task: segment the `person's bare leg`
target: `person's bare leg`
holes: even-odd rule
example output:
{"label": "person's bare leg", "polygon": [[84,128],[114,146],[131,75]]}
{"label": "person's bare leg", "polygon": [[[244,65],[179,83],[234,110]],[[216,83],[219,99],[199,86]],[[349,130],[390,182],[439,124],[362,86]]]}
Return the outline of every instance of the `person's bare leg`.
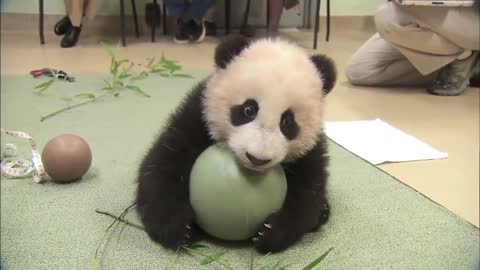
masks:
{"label": "person's bare leg", "polygon": [[84,6],[84,16],[89,20],[93,20],[96,16],[96,0],[86,0]]}
{"label": "person's bare leg", "polygon": [[283,0],[268,0],[269,6],[269,16],[268,27],[267,32],[268,36],[276,36],[278,33],[279,24],[280,20],[283,10]]}
{"label": "person's bare leg", "polygon": [[[67,13],[73,26],[76,27],[80,27],[82,22],[83,13],[84,7],[84,0],[71,0],[69,1],[67,0],[65,1],[67,9]],[[66,3],[69,2],[68,4]]]}

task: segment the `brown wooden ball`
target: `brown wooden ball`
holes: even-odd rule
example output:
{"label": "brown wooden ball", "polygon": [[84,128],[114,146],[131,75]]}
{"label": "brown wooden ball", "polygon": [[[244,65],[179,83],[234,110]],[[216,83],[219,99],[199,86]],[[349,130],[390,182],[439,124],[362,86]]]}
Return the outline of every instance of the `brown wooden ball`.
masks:
{"label": "brown wooden ball", "polygon": [[92,153],[88,144],[85,140],[78,136],[70,134],[63,134],[53,138],[47,143],[42,152],[42,161],[46,172],[54,181],[65,182],[71,182],[79,179],[87,172],[91,165],[92,159]]}

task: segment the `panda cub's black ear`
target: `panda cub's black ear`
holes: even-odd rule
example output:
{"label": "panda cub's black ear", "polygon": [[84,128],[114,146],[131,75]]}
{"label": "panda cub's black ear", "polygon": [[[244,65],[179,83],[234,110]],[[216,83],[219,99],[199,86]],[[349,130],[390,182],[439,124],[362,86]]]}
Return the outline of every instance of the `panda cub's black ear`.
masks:
{"label": "panda cub's black ear", "polygon": [[324,55],[315,55],[310,58],[316,67],[317,70],[321,76],[321,78],[323,82],[323,91],[325,95],[329,93],[333,88],[336,82],[337,76],[336,68],[334,63],[333,60],[328,57]]}
{"label": "panda cub's black ear", "polygon": [[215,62],[218,67],[223,69],[230,63],[232,59],[239,55],[241,51],[249,46],[249,40],[243,36],[239,35],[233,35],[228,37],[221,42],[217,47],[215,51]]}

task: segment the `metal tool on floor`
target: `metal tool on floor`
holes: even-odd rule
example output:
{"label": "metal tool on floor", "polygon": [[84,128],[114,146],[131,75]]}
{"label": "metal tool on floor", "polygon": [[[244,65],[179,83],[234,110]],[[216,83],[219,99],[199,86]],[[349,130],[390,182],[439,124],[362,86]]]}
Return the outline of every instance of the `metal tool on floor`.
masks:
{"label": "metal tool on floor", "polygon": [[62,70],[53,69],[49,68],[43,68],[41,69],[33,70],[29,73],[35,78],[42,76],[47,76],[49,77],[67,81],[72,82],[76,81],[74,77],[70,76],[65,72]]}

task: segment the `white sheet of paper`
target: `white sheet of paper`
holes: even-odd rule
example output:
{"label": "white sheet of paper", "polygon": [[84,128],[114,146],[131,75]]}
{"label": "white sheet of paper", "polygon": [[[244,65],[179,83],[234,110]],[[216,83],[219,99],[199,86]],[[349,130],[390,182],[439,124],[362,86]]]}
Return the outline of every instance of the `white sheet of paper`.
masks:
{"label": "white sheet of paper", "polygon": [[391,126],[380,119],[375,120],[357,121],[325,122],[325,133],[331,139],[348,150],[375,165],[387,162],[401,162],[421,160],[441,159],[449,157],[447,153],[441,152],[421,141]]}

